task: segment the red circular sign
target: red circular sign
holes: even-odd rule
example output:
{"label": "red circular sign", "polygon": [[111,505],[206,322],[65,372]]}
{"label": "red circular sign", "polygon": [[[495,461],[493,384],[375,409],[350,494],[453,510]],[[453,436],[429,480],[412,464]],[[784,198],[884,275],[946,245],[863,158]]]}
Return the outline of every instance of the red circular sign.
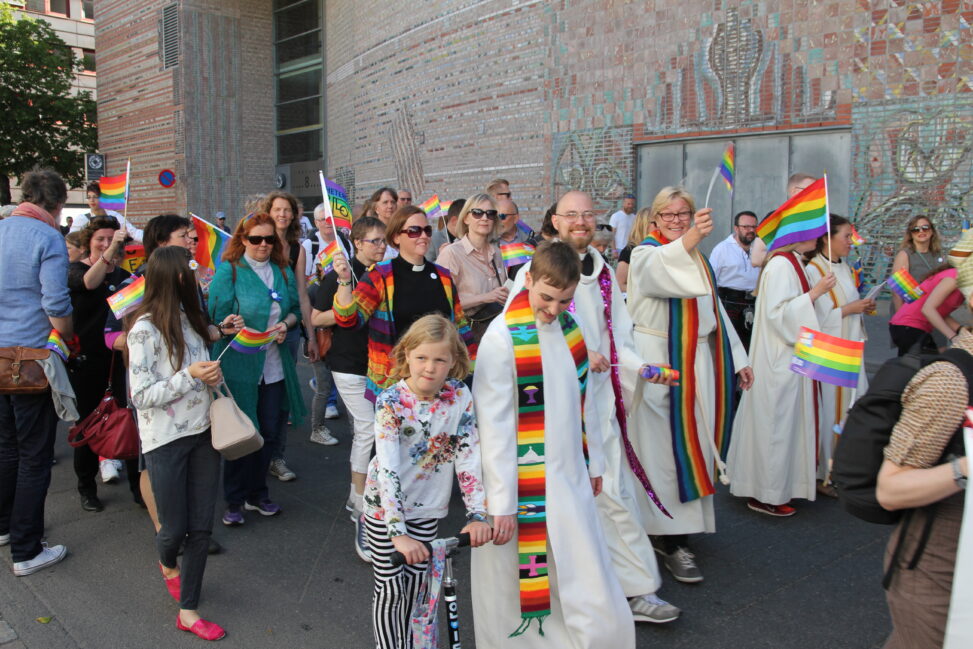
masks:
{"label": "red circular sign", "polygon": [[170,188],[174,186],[176,180],[175,175],[173,171],[168,169],[159,172],[158,181],[163,187]]}

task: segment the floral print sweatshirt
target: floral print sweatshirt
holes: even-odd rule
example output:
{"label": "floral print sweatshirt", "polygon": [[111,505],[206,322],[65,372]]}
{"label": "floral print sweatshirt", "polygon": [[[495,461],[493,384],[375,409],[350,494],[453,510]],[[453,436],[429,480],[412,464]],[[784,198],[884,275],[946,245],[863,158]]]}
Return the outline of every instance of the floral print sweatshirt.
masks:
{"label": "floral print sweatshirt", "polygon": [[405,520],[424,518],[442,518],[447,515],[451,489],[451,469],[455,469],[467,511],[481,513],[485,511],[479,444],[472,395],[467,386],[456,379],[447,379],[437,396],[431,401],[420,400],[408,387],[403,379],[383,391],[376,400],[375,440],[376,454],[369,465],[364,496],[365,514],[386,523],[389,537],[406,534]]}

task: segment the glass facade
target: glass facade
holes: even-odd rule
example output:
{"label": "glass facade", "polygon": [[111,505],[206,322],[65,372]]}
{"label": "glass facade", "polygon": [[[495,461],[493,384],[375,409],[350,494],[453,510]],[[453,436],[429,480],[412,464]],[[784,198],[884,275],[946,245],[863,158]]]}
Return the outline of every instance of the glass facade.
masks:
{"label": "glass facade", "polygon": [[323,154],[323,87],[322,0],[274,0],[275,82],[276,87],[275,102],[276,116],[275,127],[278,165],[322,160]]}

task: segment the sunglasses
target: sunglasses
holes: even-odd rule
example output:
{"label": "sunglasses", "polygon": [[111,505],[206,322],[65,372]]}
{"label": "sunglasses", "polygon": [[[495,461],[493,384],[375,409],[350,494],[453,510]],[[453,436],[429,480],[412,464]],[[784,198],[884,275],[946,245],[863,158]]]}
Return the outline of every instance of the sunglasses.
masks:
{"label": "sunglasses", "polygon": [[273,235],[265,236],[251,235],[246,237],[248,242],[253,245],[259,245],[265,243],[269,245],[273,245],[277,240],[277,236]]}
{"label": "sunglasses", "polygon": [[499,212],[498,217],[501,221],[505,221],[506,219],[519,216],[519,214],[518,213],[508,214],[500,213]]}
{"label": "sunglasses", "polygon": [[928,225],[924,225],[920,226],[916,226],[911,228],[911,232],[916,233],[923,231],[927,231],[932,230],[932,226]]}
{"label": "sunglasses", "polygon": [[410,226],[402,230],[402,232],[412,239],[417,239],[423,234],[431,238],[433,230],[431,225],[424,226]]}
{"label": "sunglasses", "polygon": [[597,224],[596,226],[596,230],[599,231],[606,231],[611,232],[613,231],[613,227],[611,225],[607,224]]}
{"label": "sunglasses", "polygon": [[476,219],[480,219],[487,218],[491,220],[497,220],[498,216],[498,211],[493,209],[489,210],[485,210],[477,208],[473,208],[468,212]]}

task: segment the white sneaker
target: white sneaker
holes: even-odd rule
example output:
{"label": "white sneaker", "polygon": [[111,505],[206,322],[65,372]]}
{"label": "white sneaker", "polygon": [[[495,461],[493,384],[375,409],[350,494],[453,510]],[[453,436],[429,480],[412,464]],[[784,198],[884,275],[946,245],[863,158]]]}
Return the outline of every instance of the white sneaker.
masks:
{"label": "white sneaker", "polygon": [[119,478],[119,471],[114,460],[106,459],[100,461],[100,473],[103,483],[108,484],[113,484],[118,482]]}
{"label": "white sneaker", "polygon": [[327,405],[325,415],[325,419],[329,420],[338,419],[340,416],[338,409],[335,405]]}
{"label": "white sneaker", "polygon": [[6,534],[0,535],[0,546],[4,546],[9,544],[10,540],[10,534],[8,533]]}
{"label": "white sneaker", "polygon": [[292,470],[288,468],[285,462],[282,458],[278,458],[271,461],[269,468],[269,472],[271,475],[276,477],[281,481],[285,482],[294,480],[297,476]]}
{"label": "white sneaker", "polygon": [[356,552],[361,560],[367,563],[371,563],[372,561],[370,548],[367,537],[363,513],[356,512],[358,515],[355,521],[356,532],[355,545]]}
{"label": "white sneaker", "polygon": [[680,613],[680,609],[659,598],[655,593],[634,597],[629,599],[630,608],[635,622],[647,622],[659,624],[673,621],[679,617]]}
{"label": "white sneaker", "polygon": [[309,438],[311,442],[328,446],[338,445],[339,440],[333,436],[329,430],[325,427],[321,427],[313,430]]}
{"label": "white sneaker", "polygon": [[67,548],[62,545],[57,545],[50,548],[45,545],[39,554],[32,559],[25,561],[13,563],[13,572],[17,577],[33,574],[64,559],[67,554]]}

